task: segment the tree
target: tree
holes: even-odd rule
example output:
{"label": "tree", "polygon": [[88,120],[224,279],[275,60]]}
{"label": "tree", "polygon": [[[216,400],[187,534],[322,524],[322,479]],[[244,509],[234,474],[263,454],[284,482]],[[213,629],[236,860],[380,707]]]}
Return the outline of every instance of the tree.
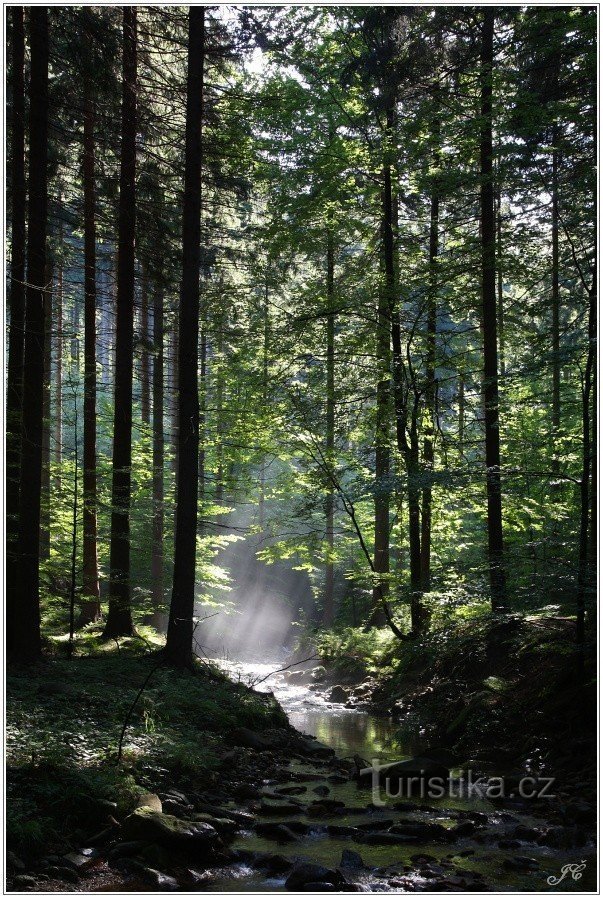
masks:
{"label": "tree", "polygon": [[6,598],[7,650],[13,652],[17,606],[20,600],[18,579],[19,573],[19,488],[21,464],[21,418],[22,414],[25,305],[25,243],[26,193],[25,170],[25,84],[24,71],[25,49],[24,8],[15,6],[10,8],[11,32],[11,84],[12,100],[10,120],[11,134],[10,204],[11,220],[11,257],[9,299],[10,322],[7,371],[6,444],[6,540],[7,544]]}
{"label": "tree", "polygon": [[130,600],[130,520],[132,441],[132,397],[136,201],[137,65],[137,7],[123,7],[123,50],[122,123],[118,239],[116,345],[115,354],[115,391],[110,565],[109,608],[104,634],[108,638],[132,635],[133,627]]}
{"label": "tree", "polygon": [[27,400],[23,407],[23,423],[21,455],[19,554],[20,564],[20,599],[16,605],[13,651],[20,660],[35,660],[41,653],[39,581],[43,413],[45,310],[47,301],[46,266],[47,211],[48,105],[48,11],[46,7],[35,7],[30,10],[30,48],[29,141],[30,152],[26,306],[25,313],[23,395]]}
{"label": "tree", "polygon": [[205,7],[190,7],[189,17],[184,198],[182,234],[182,281],[180,301],[178,375],[179,391],[178,465],[177,521],[176,525],[173,586],[166,646],[166,658],[176,666],[185,666],[191,663],[195,590],[197,524],[199,431],[198,354],[200,288],[201,187],[204,59],[205,49]]}
{"label": "tree", "polygon": [[487,499],[488,549],[492,606],[494,611],[506,609],[505,574],[503,563],[503,539],[500,454],[498,378],[497,307],[496,282],[496,237],[494,199],[492,118],[492,84],[494,52],[493,48],[495,13],[494,8],[485,8],[483,14],[481,33],[480,69],[481,107],[480,130],[480,215],[482,262],[482,285],[484,364],[485,436]]}

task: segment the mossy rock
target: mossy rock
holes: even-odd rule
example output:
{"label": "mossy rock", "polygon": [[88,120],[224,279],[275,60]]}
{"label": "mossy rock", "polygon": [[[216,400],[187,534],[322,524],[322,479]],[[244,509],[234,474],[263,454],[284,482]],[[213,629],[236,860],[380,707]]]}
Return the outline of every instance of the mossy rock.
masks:
{"label": "mossy rock", "polygon": [[204,848],[211,850],[219,841],[218,831],[207,822],[182,820],[174,816],[158,812],[146,807],[138,808],[124,820],[121,835],[125,840],[141,840],[157,844],[161,846],[172,847],[186,850],[191,849]]}

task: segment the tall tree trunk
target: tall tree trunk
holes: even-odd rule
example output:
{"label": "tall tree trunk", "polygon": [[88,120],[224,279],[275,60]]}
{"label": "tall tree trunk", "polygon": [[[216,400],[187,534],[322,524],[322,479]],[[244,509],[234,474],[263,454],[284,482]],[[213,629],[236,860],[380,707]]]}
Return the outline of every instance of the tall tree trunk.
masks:
{"label": "tall tree trunk", "polygon": [[560,313],[559,272],[559,214],[558,195],[559,189],[558,168],[559,164],[558,135],[558,128],[555,124],[553,132],[552,175],[552,219],[551,223],[552,241],[552,281],[551,304],[552,319],[551,328],[552,372],[552,461],[551,465],[553,472],[559,472],[559,459],[558,442],[560,433],[561,413],[560,381]]}
{"label": "tall tree trunk", "polygon": [[216,468],[215,499],[216,503],[221,504],[223,500],[224,490],[224,457],[223,442],[224,432],[223,409],[224,380],[222,363],[223,345],[223,320],[221,312],[218,328],[216,351],[217,349],[216,392],[216,453],[217,459]]}
{"label": "tall tree trunk", "polygon": [[495,217],[494,202],[492,120],[493,43],[495,12],[494,8],[485,7],[483,13],[482,37],[480,58],[481,104],[480,139],[480,211],[482,258],[482,291],[483,313],[485,423],[485,449],[487,473],[487,502],[488,550],[492,608],[497,611],[506,609],[506,582],[503,558],[502,502],[501,495],[498,378]]}
{"label": "tall tree trunk", "polygon": [[596,571],[589,571],[589,554],[592,559],[592,533],[589,541],[589,523],[596,484],[596,458],[591,439],[591,408],[596,370],[597,319],[597,284],[595,267],[589,299],[588,344],[587,358],[582,385],[582,465],[580,491],[579,565],[578,578],[576,637],[578,649],[578,664],[579,674],[583,674],[585,639],[585,603],[586,593],[589,586],[594,590],[596,586]]}
{"label": "tall tree trunk", "polygon": [[504,377],[506,372],[505,329],[504,300],[504,290],[502,262],[502,200],[500,184],[496,186],[496,247],[497,269],[497,306],[498,328],[498,343],[500,367],[501,376]]}
{"label": "tall tree trunk", "polygon": [[44,342],[47,211],[48,101],[48,11],[46,7],[30,7],[30,66],[29,137],[30,157],[26,303],[25,320],[23,395],[28,398],[23,408],[23,429],[21,455],[20,500],[20,595],[16,610],[14,653],[21,660],[35,660],[41,653],[39,583],[40,544],[39,539],[42,461]]}
{"label": "tall tree trunk", "polygon": [[80,625],[98,620],[101,615],[97,539],[96,404],[96,213],[95,190],[95,142],[94,135],[95,111],[91,83],[85,86],[84,109],[83,175],[84,197],[84,385],[83,484],[83,574]]}
{"label": "tall tree trunk", "polygon": [[464,461],[465,427],[466,400],[465,397],[465,372],[464,363],[461,363],[458,373],[458,441],[459,457],[460,461]]}
{"label": "tall tree trunk", "polygon": [[[439,249],[439,200],[438,185],[434,182],[432,187],[430,212],[429,261],[429,279],[427,315],[425,378],[426,382],[425,403],[426,421],[423,448],[423,458],[425,474],[431,478],[434,466],[436,364],[437,294],[438,289],[437,268],[437,260]],[[428,591],[431,587],[431,540],[432,518],[432,485],[429,481],[423,489],[422,498],[421,527],[421,590]],[[436,121],[433,128],[435,142],[434,163],[437,170],[440,164],[439,144],[440,134],[440,123]]]}
{"label": "tall tree trunk", "polygon": [[132,620],[130,598],[130,513],[131,491],[132,392],[136,203],[135,181],[136,171],[137,93],[137,7],[123,7],[123,61],[122,126],[118,236],[117,303],[115,364],[115,392],[110,563],[109,608],[104,634],[108,638],[132,635],[134,631]]}
{"label": "tall tree trunk", "polygon": [[62,192],[59,192],[59,222],[58,235],[56,288],[53,294],[53,300],[55,307],[55,312],[54,316],[56,324],[54,399],[54,462],[56,469],[54,480],[54,487],[58,492],[61,488],[61,473],[60,468],[62,461],[62,443],[63,439],[62,426],[62,406],[63,350],[63,235],[62,208]]}
{"label": "tall tree trunk", "polygon": [[163,417],[164,379],[163,287],[157,283],[155,287],[153,313],[153,340],[155,352],[153,364],[153,512],[151,573],[152,579],[153,624],[159,628],[162,622],[164,599],[164,547],[163,540],[164,518],[164,421]]}
{"label": "tall tree trunk", "polygon": [[[179,424],[179,384],[178,369],[179,347],[179,322],[177,314],[174,320],[171,343],[171,437],[172,459],[172,468],[174,475],[174,482],[175,494],[177,495],[178,484],[177,480],[178,476],[178,462],[179,440],[178,432]],[[177,508],[175,515],[177,519]]]}
{"label": "tall tree trunk", "polygon": [[12,104],[10,121],[12,150],[11,159],[10,211],[11,215],[11,256],[9,300],[10,324],[8,350],[6,422],[6,636],[7,652],[12,655],[14,648],[17,606],[20,601],[19,578],[19,484],[21,465],[21,450],[25,306],[25,227],[26,205],[25,162],[25,95],[24,62],[25,52],[24,7],[10,6],[12,69],[11,74]]}
{"label": "tall tree trunk", "polygon": [[[264,291],[263,318],[263,355],[262,378],[262,397],[264,409],[266,408],[268,399],[269,326],[269,268],[267,261]],[[260,530],[260,540],[263,533],[265,522],[265,502],[266,480],[266,463],[265,456],[262,456],[260,471],[260,486],[258,506],[258,522]]]}
{"label": "tall tree trunk", "polygon": [[[199,421],[199,462],[198,469],[199,491],[199,499],[202,503],[205,499],[206,489],[206,426],[207,404],[207,339],[205,322],[203,322],[200,335],[200,398]],[[203,535],[204,527],[203,521],[200,517],[198,524],[198,531],[199,535]]]}
{"label": "tall tree trunk", "polygon": [[150,381],[148,345],[149,341],[149,314],[147,268],[143,262],[141,273],[141,305],[140,328],[141,361],[140,368],[141,390],[141,419],[143,424],[148,428],[150,424]]}
{"label": "tall tree trunk", "polygon": [[[327,271],[326,275],[327,297],[327,360],[326,383],[326,463],[332,471],[334,464],[335,412],[335,348],[334,344],[335,328],[334,285],[334,245],[332,228],[329,228],[327,238]],[[325,568],[325,585],[322,624],[327,627],[332,626],[334,619],[334,563],[333,559],[334,543],[334,525],[335,491],[330,480],[325,506],[327,556]]]}
{"label": "tall tree trunk", "polygon": [[195,593],[198,485],[199,417],[198,351],[200,294],[199,283],[201,221],[202,126],[203,116],[203,76],[205,45],[205,7],[189,7],[189,22],[183,232],[182,281],[180,303],[180,345],[178,370],[180,393],[177,514],[173,587],[165,652],[168,660],[176,666],[186,666],[192,662],[193,618]]}
{"label": "tall tree trunk", "polygon": [[50,557],[50,499],[51,479],[50,475],[51,459],[51,390],[53,306],[53,266],[47,254],[46,273],[45,280],[47,287],[44,318],[44,367],[43,402],[42,461],[41,504],[40,539],[40,557],[46,560]]}

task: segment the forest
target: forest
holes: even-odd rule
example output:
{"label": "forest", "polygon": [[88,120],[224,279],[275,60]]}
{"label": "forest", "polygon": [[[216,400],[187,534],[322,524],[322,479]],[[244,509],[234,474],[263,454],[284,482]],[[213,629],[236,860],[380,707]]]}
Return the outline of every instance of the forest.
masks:
{"label": "forest", "polygon": [[11,891],[485,891],[596,890],[597,668],[597,6],[251,5],[6,7],[5,615],[7,888]]}

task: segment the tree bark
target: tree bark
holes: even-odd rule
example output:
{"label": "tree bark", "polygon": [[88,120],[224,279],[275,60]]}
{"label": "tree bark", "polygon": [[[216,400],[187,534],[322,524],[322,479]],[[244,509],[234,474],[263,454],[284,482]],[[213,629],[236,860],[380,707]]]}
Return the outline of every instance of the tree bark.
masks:
{"label": "tree bark", "polygon": [[[334,344],[335,330],[334,286],[334,244],[332,228],[329,228],[327,236],[327,269],[326,276],[327,298],[327,359],[326,382],[326,462],[332,470],[334,465],[335,425],[335,348]],[[335,490],[330,480],[325,505],[327,554],[325,568],[325,583],[322,624],[326,627],[332,626],[334,619],[334,526]]]}
{"label": "tree bark", "polygon": [[[434,182],[432,188],[430,210],[429,261],[429,282],[427,302],[426,352],[425,373],[426,386],[425,401],[426,420],[423,447],[423,459],[425,476],[432,477],[434,464],[436,368],[437,290],[438,292],[437,267],[437,260],[439,249],[439,200],[438,185]],[[420,578],[422,591],[428,591],[431,587],[431,539],[432,517],[432,484],[428,481],[422,493],[420,559],[421,573]],[[436,120],[433,128],[435,144],[434,163],[437,169],[440,164],[439,144],[440,134],[440,123]]]}
{"label": "tree bark", "polygon": [[559,180],[558,176],[559,152],[557,145],[558,139],[558,128],[555,124],[553,132],[552,175],[552,218],[551,223],[552,245],[552,275],[551,308],[552,319],[551,326],[552,374],[552,458],[551,465],[553,472],[558,472],[560,468],[558,446],[561,418],[560,377],[560,303],[559,280],[559,209],[558,202]]}
{"label": "tree bark", "polygon": [[153,313],[153,339],[155,352],[153,364],[153,525],[151,570],[152,584],[153,622],[157,628],[161,625],[164,601],[164,547],[163,540],[164,518],[164,424],[163,411],[164,389],[164,339],[163,316],[164,312],[163,287],[158,284],[155,287]]}
{"label": "tree bark", "polygon": [[118,236],[117,301],[115,367],[115,392],[110,563],[109,608],[104,634],[108,638],[132,635],[134,631],[131,612],[130,591],[130,524],[132,413],[133,339],[136,206],[135,178],[136,172],[137,90],[137,7],[123,7],[123,49],[122,126]]}
{"label": "tree bark", "polygon": [[98,620],[101,615],[97,539],[96,404],[96,210],[95,187],[95,140],[94,135],[95,111],[91,84],[85,86],[84,111],[83,176],[84,198],[84,418],[83,449],[83,565],[82,602],[80,618],[81,625]]}
{"label": "tree bark", "polygon": [[59,217],[58,240],[56,289],[53,295],[55,302],[55,312],[54,316],[56,324],[54,400],[54,461],[56,469],[54,480],[54,487],[58,492],[61,488],[61,481],[62,445],[63,438],[62,429],[62,413],[63,341],[63,235],[62,209],[61,204],[63,193],[59,192]]}
{"label": "tree bark", "polygon": [[48,11],[46,7],[30,7],[30,65],[29,138],[30,156],[26,302],[25,319],[23,395],[28,398],[23,408],[20,491],[20,594],[16,609],[14,652],[19,659],[29,661],[38,658],[41,652],[39,584],[42,451],[44,361],[44,329],[46,298],[47,179],[48,137]]}
{"label": "tree bark", "polygon": [[203,86],[205,42],[205,7],[189,7],[189,22],[183,231],[182,281],[180,303],[179,389],[180,391],[177,514],[173,587],[165,653],[169,662],[180,667],[189,665],[192,661],[193,622],[195,593],[198,486],[199,416],[198,352],[200,297],[199,271],[200,267]]}
{"label": "tree bark", "polygon": [[10,121],[11,133],[11,180],[9,197],[11,217],[11,256],[9,302],[10,322],[7,365],[6,446],[6,623],[7,652],[13,654],[17,605],[20,601],[19,588],[19,482],[21,466],[21,452],[25,307],[25,229],[26,207],[25,158],[25,91],[24,68],[25,50],[24,7],[10,6],[12,70],[11,74],[12,104]]}
{"label": "tree bark", "polygon": [[44,317],[44,367],[43,402],[42,461],[41,502],[40,547],[41,558],[47,560],[50,555],[50,499],[51,479],[50,475],[51,457],[51,384],[52,350],[53,304],[53,266],[47,254],[46,273],[45,280],[47,287]]}
{"label": "tree bark", "polygon": [[495,9],[486,6],[483,12],[482,36],[480,58],[481,106],[480,137],[480,202],[484,363],[485,439],[485,448],[487,475],[487,511],[488,551],[492,608],[496,611],[506,610],[506,582],[503,557],[502,503],[501,494],[498,375],[496,273],[496,254],[493,165],[492,112],[492,81],[494,54],[493,47]]}
{"label": "tree bark", "polygon": [[141,301],[140,334],[141,358],[140,368],[141,390],[141,419],[143,424],[148,428],[150,424],[150,382],[149,359],[148,345],[149,339],[149,317],[148,286],[146,265],[143,262],[141,273]]}

